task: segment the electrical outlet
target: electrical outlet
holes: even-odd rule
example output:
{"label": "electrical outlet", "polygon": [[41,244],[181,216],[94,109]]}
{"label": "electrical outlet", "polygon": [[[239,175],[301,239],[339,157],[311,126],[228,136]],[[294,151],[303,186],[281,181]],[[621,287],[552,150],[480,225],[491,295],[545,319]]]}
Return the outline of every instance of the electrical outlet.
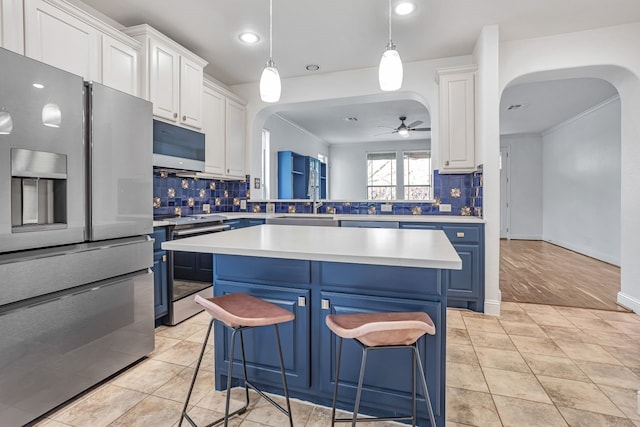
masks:
{"label": "electrical outlet", "polygon": [[381,212],[392,212],[393,210],[393,204],[389,203],[386,203],[381,205]]}
{"label": "electrical outlet", "polygon": [[439,211],[442,212],[450,212],[452,211],[452,207],[451,204],[441,204],[443,203],[439,204]]}
{"label": "electrical outlet", "polygon": [[240,210],[246,210],[247,208],[247,204],[246,200],[241,200],[240,203]]}
{"label": "electrical outlet", "polygon": [[203,212],[209,214],[211,210],[210,209],[210,204],[203,204],[202,207]]}
{"label": "electrical outlet", "polygon": [[267,203],[266,206],[266,213],[275,213],[275,203]]}

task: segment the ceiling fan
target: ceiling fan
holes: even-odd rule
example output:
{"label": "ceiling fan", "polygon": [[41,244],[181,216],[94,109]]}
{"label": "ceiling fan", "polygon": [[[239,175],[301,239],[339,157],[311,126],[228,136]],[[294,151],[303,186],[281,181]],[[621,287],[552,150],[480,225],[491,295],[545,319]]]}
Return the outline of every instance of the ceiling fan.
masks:
{"label": "ceiling fan", "polygon": [[386,134],[390,134],[397,133],[403,137],[409,137],[410,132],[419,131],[429,131],[432,129],[429,127],[425,127],[419,128],[415,127],[423,123],[423,121],[419,120],[413,122],[408,125],[405,124],[406,116],[400,116],[399,119],[402,123],[396,128],[392,128],[384,126],[377,126],[382,127],[388,128],[393,130],[389,132],[385,132],[381,134],[375,136]]}

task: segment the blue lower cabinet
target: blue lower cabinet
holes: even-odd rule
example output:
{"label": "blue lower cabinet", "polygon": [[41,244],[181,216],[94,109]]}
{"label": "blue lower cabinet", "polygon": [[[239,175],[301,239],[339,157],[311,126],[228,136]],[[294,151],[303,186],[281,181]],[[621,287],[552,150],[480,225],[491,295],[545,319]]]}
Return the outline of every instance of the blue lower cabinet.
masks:
{"label": "blue lower cabinet", "polygon": [[[345,314],[388,311],[408,312],[421,311],[428,313],[436,325],[444,325],[441,302],[367,296],[328,292],[321,292],[321,305],[326,308],[317,311],[320,328],[319,364],[320,368],[320,387],[327,393],[333,393],[335,382],[335,373],[337,358],[338,339],[325,325],[325,319],[328,314]],[[367,358],[365,379],[363,387],[362,408],[366,414],[382,416],[410,416],[412,412],[411,403],[412,372],[411,367],[411,351],[407,349],[369,351]],[[444,386],[445,376],[445,349],[439,335],[432,336],[426,335],[418,341],[419,348],[435,415],[440,420],[444,421],[444,402],[439,391]],[[362,355],[362,347],[353,340],[343,339],[338,400],[338,406],[346,410],[352,411],[356,393]],[[423,398],[418,398],[419,425],[428,425],[428,415]],[[446,331],[437,331],[440,335]]]}
{"label": "blue lower cabinet", "polygon": [[246,226],[248,227],[260,225],[265,224],[265,220],[263,219],[246,219]]}
{"label": "blue lower cabinet", "polygon": [[168,312],[168,302],[167,279],[167,256],[166,251],[163,250],[154,252],[154,263],[152,269],[154,276],[154,307],[155,319],[165,316]]}
{"label": "blue lower cabinet", "polygon": [[[278,325],[288,383],[289,387],[299,387],[306,388],[310,386],[310,342],[311,338],[310,321],[310,290],[285,288],[276,286],[267,286],[219,281],[214,288],[214,295],[219,296],[231,293],[242,292],[268,301],[294,313],[296,320]],[[256,383],[267,384],[278,390],[282,389],[282,383],[275,330],[272,325],[249,330],[243,333],[247,363],[248,377]],[[228,368],[231,331],[219,323],[215,325],[216,385],[226,385]],[[234,352],[234,377],[242,378],[241,356],[239,336],[236,336],[236,346]]]}
{"label": "blue lower cabinet", "polygon": [[228,230],[238,229],[239,228],[243,228],[241,219],[235,219],[231,220],[227,220],[223,222],[224,224],[229,226]]}
{"label": "blue lower cabinet", "polygon": [[400,223],[399,228],[404,229],[420,229],[433,230],[437,230],[438,228],[439,227],[435,224],[425,223]]}
{"label": "blue lower cabinet", "polygon": [[264,219],[241,218],[242,219],[233,219],[224,221],[224,224],[229,225],[228,230],[243,228],[254,226],[261,225],[265,223]]}

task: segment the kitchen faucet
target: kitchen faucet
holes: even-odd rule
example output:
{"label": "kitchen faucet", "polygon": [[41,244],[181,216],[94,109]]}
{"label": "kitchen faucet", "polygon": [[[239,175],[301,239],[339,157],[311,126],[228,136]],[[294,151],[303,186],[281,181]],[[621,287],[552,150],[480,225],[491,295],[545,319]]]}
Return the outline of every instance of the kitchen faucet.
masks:
{"label": "kitchen faucet", "polygon": [[308,196],[312,196],[313,209],[312,213],[317,214],[319,208],[324,204],[318,200],[318,195],[317,172],[315,167],[311,167],[310,170],[309,182],[308,191]]}

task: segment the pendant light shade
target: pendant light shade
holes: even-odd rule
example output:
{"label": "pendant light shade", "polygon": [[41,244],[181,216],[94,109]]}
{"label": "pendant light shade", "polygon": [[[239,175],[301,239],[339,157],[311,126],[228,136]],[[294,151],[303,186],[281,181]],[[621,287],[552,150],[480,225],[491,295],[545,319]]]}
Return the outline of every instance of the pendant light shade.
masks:
{"label": "pendant light shade", "polygon": [[384,91],[394,91],[401,88],[403,79],[403,68],[401,58],[391,37],[391,0],[389,0],[389,41],[383,54],[379,66],[379,81],[380,89]]}
{"label": "pendant light shade", "polygon": [[263,102],[274,103],[279,101],[281,93],[281,83],[279,74],[274,62],[270,58],[263,70],[260,81],[260,95]]}
{"label": "pendant light shade", "polygon": [[262,73],[260,81],[260,94],[262,102],[274,103],[279,101],[281,92],[281,83],[279,73],[274,61],[272,59],[272,11],[273,0],[270,0],[270,21],[269,50],[270,48],[269,58]]}
{"label": "pendant light shade", "polygon": [[390,41],[380,60],[379,69],[379,81],[380,89],[384,91],[394,91],[401,88],[403,80],[403,68],[400,56],[394,44]]}

